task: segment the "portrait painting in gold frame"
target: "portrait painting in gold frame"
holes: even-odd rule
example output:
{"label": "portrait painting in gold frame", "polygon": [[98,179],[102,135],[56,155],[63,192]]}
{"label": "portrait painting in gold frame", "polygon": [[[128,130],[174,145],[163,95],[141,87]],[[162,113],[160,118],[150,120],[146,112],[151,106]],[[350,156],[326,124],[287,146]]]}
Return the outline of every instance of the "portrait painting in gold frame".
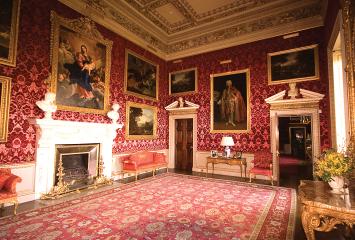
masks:
{"label": "portrait painting in gold frame", "polygon": [[271,85],[284,83],[303,82],[301,81],[319,80],[319,66],[318,45],[313,45],[297,48],[272,53],[268,53],[267,59],[268,63],[268,84]]}
{"label": "portrait painting in gold frame", "polygon": [[51,16],[52,27],[51,62],[52,66],[51,83],[51,91],[56,93],[56,102],[58,109],[90,113],[105,114],[109,109],[109,90],[111,59],[112,41],[105,39],[96,28],[95,23],[87,18],[81,18],[72,20],[61,17],[52,11]]}
{"label": "portrait painting in gold frame", "polygon": [[126,104],[126,140],[147,140],[156,139],[157,135],[157,107],[144,104],[136,103],[128,101]]}
{"label": "portrait painting in gold frame", "polygon": [[0,15],[0,64],[2,64],[14,67],[16,66],[17,45],[18,33],[19,18],[20,10],[20,0],[2,0],[0,3],[0,10],[1,8]]}
{"label": "portrait painting in gold frame", "polygon": [[250,82],[250,74],[249,69],[235,71],[216,74],[211,74],[210,78],[211,94],[210,110],[211,116],[211,133],[245,133],[250,131]]}
{"label": "portrait painting in gold frame", "polygon": [[197,88],[198,86],[197,81],[198,77],[197,68],[189,68],[191,69],[186,69],[169,73],[169,95],[175,96],[188,94],[195,93],[197,92]]}
{"label": "portrait painting in gold frame", "polygon": [[125,93],[136,96],[141,98],[153,100],[158,100],[159,76],[159,65],[139,55],[128,49],[126,49],[125,54],[125,76],[124,89]]}
{"label": "portrait painting in gold frame", "polygon": [[6,142],[7,140],[8,129],[9,113],[10,102],[11,90],[11,78],[0,76],[0,142]]}

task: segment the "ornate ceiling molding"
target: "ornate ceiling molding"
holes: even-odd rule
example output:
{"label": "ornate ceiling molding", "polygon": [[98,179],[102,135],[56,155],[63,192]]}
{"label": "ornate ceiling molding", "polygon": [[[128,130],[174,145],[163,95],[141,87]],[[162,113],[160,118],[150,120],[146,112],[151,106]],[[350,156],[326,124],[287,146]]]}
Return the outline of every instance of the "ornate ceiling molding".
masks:
{"label": "ornate ceiling molding", "polygon": [[[306,0],[301,2],[290,0],[237,0],[209,11],[198,13],[187,0],[158,0],[154,1],[140,0],[126,0],[122,1],[108,0],[79,0],[75,1],[65,0],[58,1],[89,17],[100,24],[166,60],[171,60],[208,51],[216,50],[241,44],[316,27],[323,25],[323,18],[324,0]],[[179,20],[170,22],[160,14],[158,7],[166,6],[181,13]]]}

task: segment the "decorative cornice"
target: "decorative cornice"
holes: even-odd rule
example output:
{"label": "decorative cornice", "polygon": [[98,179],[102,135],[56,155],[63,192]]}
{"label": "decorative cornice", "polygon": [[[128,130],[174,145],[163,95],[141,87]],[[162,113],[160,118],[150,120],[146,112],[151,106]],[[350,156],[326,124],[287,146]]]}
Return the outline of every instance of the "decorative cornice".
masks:
{"label": "decorative cornice", "polygon": [[[89,17],[100,24],[166,60],[170,60],[237,45],[249,42],[260,40],[320,26],[323,25],[322,10],[319,0],[307,0],[297,4],[288,0],[275,0],[271,1],[261,0],[248,1],[244,0],[235,1],[230,8],[235,10],[238,14],[229,13],[229,9],[222,7],[205,15],[199,15],[187,4],[187,0],[170,1],[166,0],[149,1],[141,0],[127,0],[123,1],[105,0],[79,0],[75,1],[65,0],[58,0],[63,3]],[[194,22],[193,26],[188,27],[184,20],[170,26],[167,22],[162,25],[162,18],[155,9],[167,3],[174,5],[189,22]],[[223,9],[225,16],[221,16]],[[140,13],[137,9],[143,9]],[[179,29],[174,31],[170,29]]]}
{"label": "decorative cornice", "polygon": [[217,42],[221,40],[224,40],[239,36],[248,34],[281,25],[282,24],[286,24],[300,20],[306,18],[315,16],[320,13],[320,7],[317,5],[312,5],[314,6],[304,7],[290,11],[284,12],[275,16],[271,16],[260,19],[254,21],[233,26],[222,29],[211,33],[205,34],[195,38],[186,40],[173,44],[169,45],[168,53],[172,53],[181,51],[192,48],[198,47],[202,45],[208,44],[212,42]]}

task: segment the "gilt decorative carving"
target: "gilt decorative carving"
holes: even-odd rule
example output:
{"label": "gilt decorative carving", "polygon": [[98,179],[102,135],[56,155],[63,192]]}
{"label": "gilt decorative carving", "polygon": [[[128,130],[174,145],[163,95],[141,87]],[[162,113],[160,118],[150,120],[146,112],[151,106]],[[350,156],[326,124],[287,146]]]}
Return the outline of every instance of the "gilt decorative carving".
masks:
{"label": "gilt decorative carving", "polygon": [[325,182],[317,181],[302,180],[299,189],[299,199],[302,206],[302,214],[301,216],[302,224],[308,240],[315,240],[315,235],[314,231],[328,232],[337,227],[336,225],[342,224],[351,228],[355,223],[354,195],[352,189],[348,193],[340,194],[332,194],[329,186]]}
{"label": "gilt decorative carving", "polygon": [[352,142],[355,143],[355,118],[352,116],[355,116],[355,56],[355,5],[354,1],[350,0],[342,0],[343,23],[345,44],[346,66],[345,68],[346,72],[346,76],[348,84],[349,116],[351,116],[349,120],[350,124],[350,130]]}

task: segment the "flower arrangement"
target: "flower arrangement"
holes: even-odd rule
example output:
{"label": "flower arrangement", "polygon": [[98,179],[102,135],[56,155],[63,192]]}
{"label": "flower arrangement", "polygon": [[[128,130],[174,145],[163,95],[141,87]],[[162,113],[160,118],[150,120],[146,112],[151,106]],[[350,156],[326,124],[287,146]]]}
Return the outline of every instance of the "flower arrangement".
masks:
{"label": "flower arrangement", "polygon": [[332,180],[332,177],[341,176],[343,176],[352,171],[353,167],[352,157],[350,157],[347,153],[341,152],[337,152],[337,151],[333,149],[329,149],[325,151],[324,151],[320,158],[316,163],[316,169],[315,174],[325,181],[328,182]]}

